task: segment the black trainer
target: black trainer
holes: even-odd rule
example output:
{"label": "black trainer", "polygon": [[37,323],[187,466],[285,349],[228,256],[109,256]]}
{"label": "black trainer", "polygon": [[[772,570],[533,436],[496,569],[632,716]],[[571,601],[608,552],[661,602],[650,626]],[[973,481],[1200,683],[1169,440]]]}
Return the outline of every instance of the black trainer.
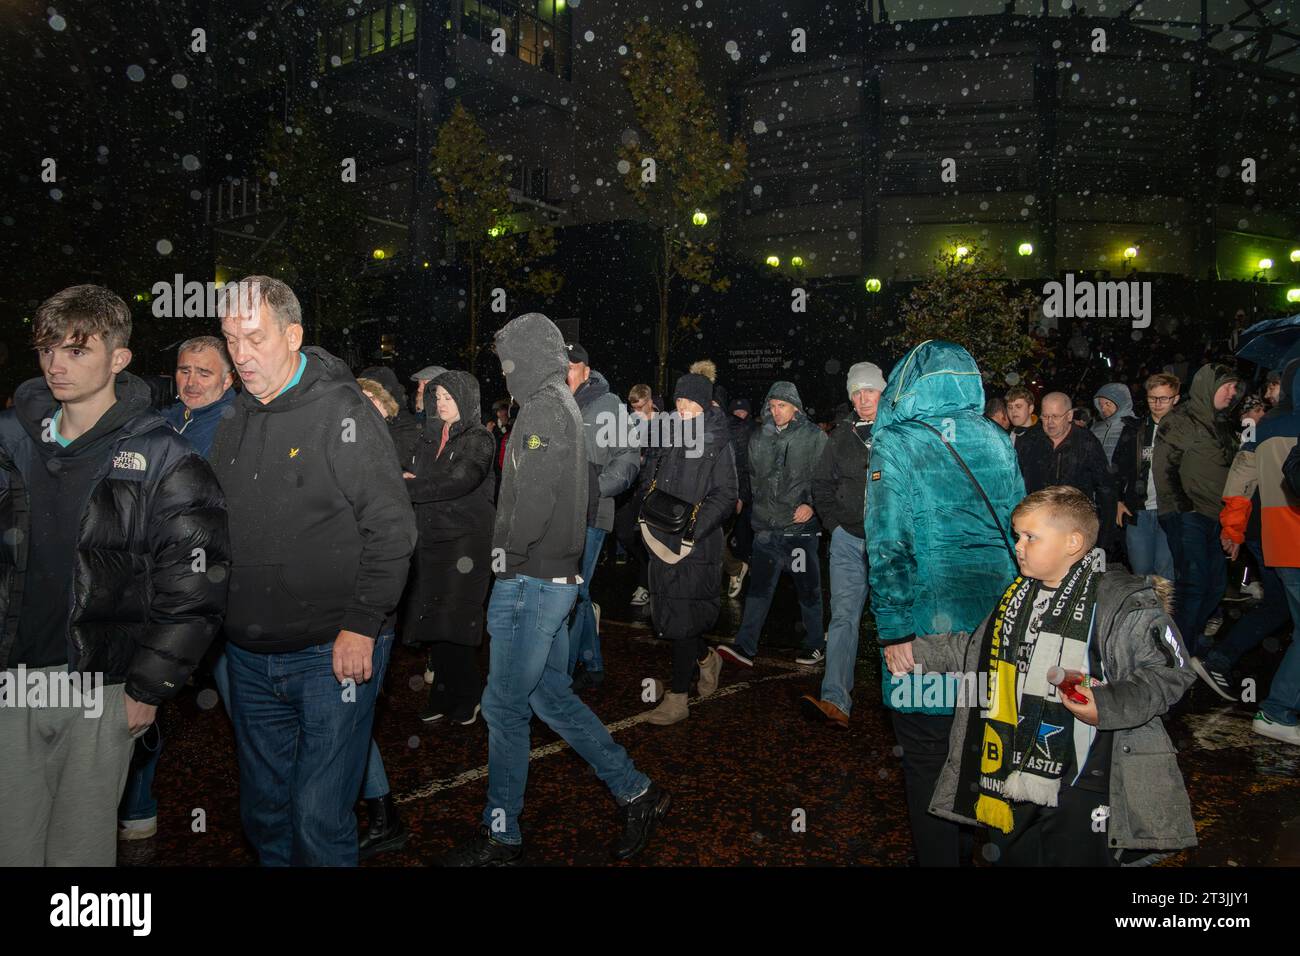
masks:
{"label": "black trainer", "polygon": [[360,861],[368,860],[382,853],[400,849],[405,845],[409,837],[409,832],[399,818],[390,793],[380,798],[366,799],[368,825],[362,830],[358,848]]}
{"label": "black trainer", "polygon": [[437,861],[437,865],[445,867],[500,866],[516,865],[521,861],[524,853],[522,844],[514,845],[501,843],[493,839],[487,826],[481,825],[477,836],[472,840],[449,852]]}
{"label": "black trainer", "polygon": [[599,689],[603,683],[604,677],[603,671],[590,672],[580,663],[576,668],[572,679],[571,686],[575,693],[588,689]]}
{"label": "black trainer", "polygon": [[627,860],[641,852],[648,844],[658,820],[665,816],[671,803],[671,794],[663,790],[652,782],[645,793],[620,808],[623,830],[622,836],[611,845],[611,854],[615,860]]}

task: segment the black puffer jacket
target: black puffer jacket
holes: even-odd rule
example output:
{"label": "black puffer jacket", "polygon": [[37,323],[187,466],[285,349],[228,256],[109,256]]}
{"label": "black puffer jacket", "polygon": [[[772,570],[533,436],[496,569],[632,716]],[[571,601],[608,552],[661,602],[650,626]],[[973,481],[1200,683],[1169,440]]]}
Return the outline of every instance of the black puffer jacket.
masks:
{"label": "black puffer jacket", "polygon": [[[395,447],[399,462],[404,469],[409,469],[421,431],[421,421],[407,408],[407,396],[394,371],[386,366],[376,366],[364,369],[359,378],[369,378],[379,383],[394,399],[398,406],[398,413],[394,418],[385,420]],[[427,387],[426,394],[432,401],[432,383]],[[436,414],[433,419],[437,424]]]}
{"label": "black puffer jacket", "polygon": [[[673,496],[700,506],[694,526],[694,548],[690,555],[673,565],[657,558],[650,548],[649,583],[651,610],[654,628],[659,636],[674,639],[702,634],[715,624],[720,610],[720,584],[724,537],[721,526],[733,512],[738,495],[736,469],[726,414],[711,405],[704,413],[704,448],[699,457],[690,458],[687,447],[660,448],[655,456],[648,456],[640,482],[643,495],[652,484]],[[671,551],[679,551],[681,538],[654,531],[650,532]]]}
{"label": "black puffer jacket", "polygon": [[828,532],[842,526],[848,532],[861,539],[865,538],[865,496],[871,445],[872,426],[867,424],[857,427],[863,421],[851,405],[846,416],[841,417],[829,436],[812,483],[814,507]]}
{"label": "black puffer jacket", "polygon": [[476,646],[482,639],[483,607],[491,575],[491,550],[495,510],[493,505],[495,440],[480,422],[480,391],[476,378],[464,371],[448,371],[435,378],[430,386],[440,385],[450,393],[462,417],[449,428],[447,441],[439,455],[444,425],[437,417],[428,417],[416,451],[413,470],[417,477],[406,481],[414,505],[418,530],[414,636],[419,641],[437,640]]}
{"label": "black puffer jacket", "polygon": [[[218,632],[225,607],[229,564],[229,545],[225,501],[209,464],[150,407],[149,388],[136,375],[121,373],[116,383],[119,402],[129,403],[134,411],[116,433],[82,507],[67,641],[70,670],[103,673],[107,684],[125,683],[126,692],[141,703],[158,704],[177,695]],[[41,431],[58,406],[43,379],[31,379],[17,390],[14,409],[0,414],[0,632],[0,670],[8,666],[24,601],[41,601],[43,582],[26,579],[31,504],[27,489],[33,469],[47,467],[39,445]],[[195,569],[200,548],[203,571]]]}

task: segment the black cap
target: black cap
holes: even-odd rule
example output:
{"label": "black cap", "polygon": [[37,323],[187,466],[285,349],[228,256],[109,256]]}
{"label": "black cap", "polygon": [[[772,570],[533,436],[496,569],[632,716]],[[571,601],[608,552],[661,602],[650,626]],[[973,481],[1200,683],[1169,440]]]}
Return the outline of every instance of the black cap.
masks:
{"label": "black cap", "polygon": [[566,348],[568,355],[568,362],[575,363],[589,364],[589,358],[586,349],[581,345],[577,343],[566,343]]}
{"label": "black cap", "polygon": [[748,413],[752,413],[751,405],[748,399],[742,398],[737,398],[732,401],[729,406],[729,412],[733,413],[738,410],[743,410]]}

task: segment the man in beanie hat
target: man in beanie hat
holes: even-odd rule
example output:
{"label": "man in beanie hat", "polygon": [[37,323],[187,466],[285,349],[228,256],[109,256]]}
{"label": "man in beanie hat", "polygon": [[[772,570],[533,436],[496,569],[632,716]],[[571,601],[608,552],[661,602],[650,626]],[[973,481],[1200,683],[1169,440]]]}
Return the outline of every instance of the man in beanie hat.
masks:
{"label": "man in beanie hat", "polygon": [[794,579],[806,632],[803,642],[806,661],[822,661],[824,638],[818,545],[819,525],[812,503],[813,474],[827,443],[827,436],[806,416],[798,390],[791,382],[777,381],[770,388],[764,403],[762,427],[750,439],[748,469],[753,490],[752,524],[755,531],[752,578],[736,643],[719,647],[719,654],[732,663],[750,667],[782,571],[789,571]]}
{"label": "man in beanie hat", "polygon": [[800,705],[809,718],[826,720],[831,726],[847,730],[852,701],[853,677],[862,615],[868,594],[868,564],[866,554],[864,502],[872,440],[871,435],[880,395],[887,384],[878,365],[862,361],[852,366],[846,381],[852,409],[831,432],[813,480],[813,503],[825,527],[830,531],[829,562],[831,586],[831,621],[827,635],[826,668],[819,697],[804,694]]}

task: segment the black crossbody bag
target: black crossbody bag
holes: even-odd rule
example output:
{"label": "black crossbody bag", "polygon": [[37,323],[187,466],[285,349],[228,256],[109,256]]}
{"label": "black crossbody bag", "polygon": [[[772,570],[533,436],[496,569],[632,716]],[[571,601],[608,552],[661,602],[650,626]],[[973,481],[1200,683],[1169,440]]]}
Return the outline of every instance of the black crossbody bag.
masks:
{"label": "black crossbody bag", "polygon": [[657,478],[663,459],[662,455],[657,458],[655,473],[650,486],[641,503],[639,519],[652,528],[669,535],[680,536],[685,540],[690,541],[700,504],[693,504],[657,488]]}

